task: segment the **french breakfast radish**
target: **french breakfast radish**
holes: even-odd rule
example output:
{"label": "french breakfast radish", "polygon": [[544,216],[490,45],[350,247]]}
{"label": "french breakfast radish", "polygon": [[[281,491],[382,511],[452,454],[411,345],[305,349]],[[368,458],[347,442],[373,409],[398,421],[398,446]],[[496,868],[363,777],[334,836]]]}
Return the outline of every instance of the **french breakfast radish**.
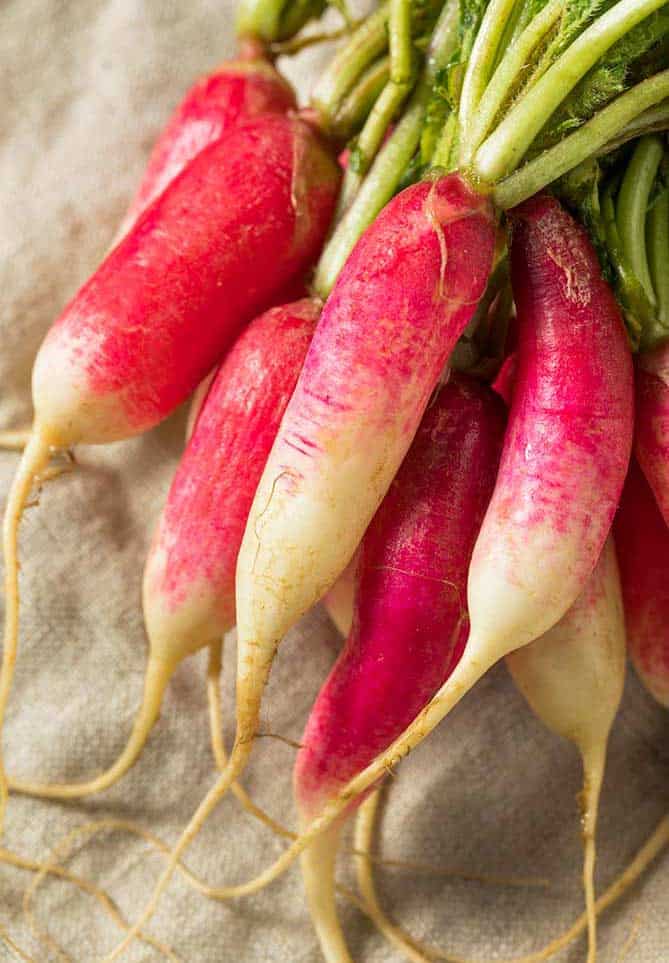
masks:
{"label": "french breakfast radish", "polygon": [[665,521],[669,526],[669,341],[654,350],[638,356],[636,366],[636,399],[635,454],[653,491]]}
{"label": "french breakfast radish", "polygon": [[267,60],[259,58],[224,62],[219,68],[196,81],[179,104],[155,144],[140,184],[117,233],[117,239],[124,236],[147,207],[201,150],[216,140],[227,130],[244,119],[263,113],[284,113],[296,108],[295,96],[290,86]]}
{"label": "french breakfast radish", "polygon": [[588,962],[594,963],[596,956],[596,920],[594,878],[597,816],[605,766],[608,737],[622,697],[626,663],[625,624],[618,568],[613,541],[610,535],[594,572],[579,597],[559,622],[540,638],[507,656],[507,663],[516,684],[537,716],[550,730],[574,743],[580,752],[583,765],[583,791],[581,797],[584,856],[583,880],[588,918],[589,943]]}
{"label": "french breakfast radish", "polygon": [[72,784],[40,784],[11,779],[9,787],[19,792],[54,798],[76,798],[107,789],[129,769],[142,749],[160,710],[164,691],[178,664],[187,656],[217,641],[235,625],[234,579],[237,554],[255,490],[284,411],[298,376],[322,306],[318,299],[303,299],[293,304],[271,309],[253,321],[242,333],[207,386],[187,447],[174,478],[157,528],[145,568],[143,592],[145,624],[150,647],[143,701],[130,738],[118,760],[104,773],[89,781]]}
{"label": "french breakfast radish", "polygon": [[615,522],[615,536],[620,567],[626,618],[628,650],[637,673],[645,687],[661,705],[669,709],[669,528],[663,518],[652,491],[638,464],[633,460],[628,475]]}
{"label": "french breakfast radish", "polygon": [[[425,415],[406,458],[363,539],[360,551],[353,627],[343,651],[320,692],[309,717],[295,766],[294,785],[301,823],[306,826],[347,781],[389,745],[415,717],[451,671],[463,651],[468,627],[465,600],[467,571],[476,536],[493,489],[504,430],[504,407],[489,388],[456,374],[439,391]],[[313,920],[327,961],[349,959],[338,922],[334,899],[334,868],[340,823],[303,852],[302,868]]]}

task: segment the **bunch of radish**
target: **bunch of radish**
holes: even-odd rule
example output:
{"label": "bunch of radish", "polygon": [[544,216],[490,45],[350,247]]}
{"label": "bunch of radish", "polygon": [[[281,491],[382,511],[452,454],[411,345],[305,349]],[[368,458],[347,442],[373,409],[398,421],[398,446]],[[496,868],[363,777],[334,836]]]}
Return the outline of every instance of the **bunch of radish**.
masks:
{"label": "bunch of radish", "polygon": [[[68,800],[107,789],[135,763],[157,719],[165,689],[181,659],[209,647],[213,740],[221,773],[173,848],[149,905],[108,959],[116,959],[147,923],[185,850],[228,789],[281,834],[238,785],[256,741],[265,686],[281,639],[323,597],[347,640],[310,713],[293,775],[300,833],[273,866],[247,884],[206,891],[222,900],[261,889],[300,856],[307,898],[324,956],[330,962],[351,960],[335,904],[335,863],[343,822],[495,663],[504,658],[531,707],[551,730],[575,743],[583,759],[584,882],[590,963],[596,959],[595,833],[607,743],[623,690],[626,636],[639,675],[656,698],[669,705],[669,210],[663,133],[669,122],[669,0],[389,0],[353,26],[303,111],[269,59],[327,6],[319,0],[245,0],[239,16],[241,58],[194,84],[168,123],[111,251],[47,333],[33,372],[34,423],[6,506],[4,528],[6,601],[0,715],[4,719],[17,651],[19,609],[17,540],[22,508],[54,449],[126,439],[160,423],[204,381],[195,401],[190,432],[146,562],[143,597],[149,652],[144,698],[126,749],[104,773],[80,784],[46,784],[0,773],[3,813],[9,790]],[[237,625],[236,734],[229,758],[222,747],[216,690],[222,636]],[[385,923],[368,872],[360,878],[370,914],[414,960],[421,954]],[[375,802],[360,811],[367,846]],[[349,143],[344,175],[335,157]]]}

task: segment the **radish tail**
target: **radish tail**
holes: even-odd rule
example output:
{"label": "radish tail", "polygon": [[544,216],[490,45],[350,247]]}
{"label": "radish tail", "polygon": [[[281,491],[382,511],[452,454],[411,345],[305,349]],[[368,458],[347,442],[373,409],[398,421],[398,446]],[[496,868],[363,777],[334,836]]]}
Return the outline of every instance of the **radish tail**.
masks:
{"label": "radish tail", "polygon": [[[386,916],[379,902],[373,875],[373,866],[370,854],[378,812],[379,796],[377,791],[365,801],[360,808],[356,820],[354,848],[356,853],[357,875],[358,885],[364,901],[359,905],[383,935],[413,963],[430,963],[435,960],[443,960],[449,963],[473,963],[435,947],[422,944],[413,938]],[[638,880],[646,870],[669,844],[669,816],[665,816],[652,834],[623,872],[593,905],[593,915],[598,916],[619,900]],[[586,910],[569,929],[538,951],[499,963],[543,963],[565,948],[585,931],[590,929],[590,914]]]}
{"label": "radish tail", "polygon": [[321,835],[301,856],[302,874],[312,921],[320,943],[322,954],[327,963],[352,963],[341,925],[338,918],[335,894],[335,869],[340,833],[340,828],[338,824]]}
{"label": "radish tail", "polygon": [[[160,899],[178,866],[182,855],[196,836],[221,799],[231,787],[245,767],[252,750],[253,738],[248,738],[236,741],[225,769],[221,773],[217,781],[201,802],[170,855],[168,862],[155,887],[152,897],[139,918],[131,928],[122,942],[118,944],[112,952],[105,957],[103,963],[110,963],[121,955],[131,944],[154,914]],[[235,887],[242,892],[238,895],[243,895],[244,887]]]}
{"label": "radish tail", "polygon": [[50,446],[39,432],[34,431],[25,449],[10,491],[3,520],[3,546],[5,577],[5,617],[2,665],[0,672],[0,839],[4,829],[4,819],[9,790],[2,752],[2,732],[5,714],[12,683],[17,653],[19,622],[19,587],[18,528],[35,478],[50,458]]}
{"label": "radish tail", "polygon": [[165,691],[175,669],[174,664],[150,657],[147,667],[145,680],[143,700],[135,720],[132,732],[124,750],[113,765],[104,772],[93,779],[83,783],[43,784],[10,778],[10,788],[21,794],[53,799],[75,799],[98,793],[109,788],[127,773],[142,752],[152,728],[159,716]]}
{"label": "radish tail", "polygon": [[[228,763],[228,755],[223,742],[220,679],[222,660],[223,641],[221,640],[210,645],[207,678],[207,690],[211,744],[217,767],[222,772]],[[297,835],[275,820],[257,805],[238,782],[232,784],[231,790],[246,812],[261,822],[277,835],[290,839],[295,839]]]}
{"label": "radish tail", "polygon": [[4,450],[19,451],[23,451],[28,445],[32,436],[32,430],[29,428],[21,430],[8,430],[0,432],[0,449]]}
{"label": "radish tail", "polygon": [[[84,893],[93,897],[98,903],[103,911],[120,929],[127,931],[130,926],[106,891],[97,886],[89,880],[70,871],[55,862],[38,862],[21,856],[11,851],[0,848],[0,863],[22,870],[44,876],[48,875],[69,883]],[[168,946],[147,934],[141,934],[140,939],[146,944],[151,946],[165,957],[174,961],[179,960]],[[34,936],[39,939],[40,932],[29,911],[27,915],[29,924]]]}
{"label": "radish tail", "polygon": [[587,963],[595,963],[597,952],[597,921],[594,878],[596,855],[596,833],[599,802],[603,780],[606,757],[606,741],[604,743],[582,748],[584,780],[581,798],[582,814],[582,826],[584,853],[583,879],[588,925],[588,950]]}

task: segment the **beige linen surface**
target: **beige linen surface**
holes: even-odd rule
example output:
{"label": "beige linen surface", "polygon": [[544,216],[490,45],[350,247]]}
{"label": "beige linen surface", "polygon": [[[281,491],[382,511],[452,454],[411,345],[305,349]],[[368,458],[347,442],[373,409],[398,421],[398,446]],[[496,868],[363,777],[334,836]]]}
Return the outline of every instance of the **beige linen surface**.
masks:
{"label": "beige linen surface", "polygon": [[[234,51],[231,0],[5,0],[0,6],[0,386],[0,428],[21,425],[30,419],[29,376],[32,357],[49,323],[106,251],[159,127],[192,79]],[[533,720],[502,666],[491,672],[432,738],[403,764],[392,786],[380,844],[386,857],[427,862],[471,874],[549,879],[548,889],[384,869],[378,876],[387,907],[417,935],[480,961],[494,961],[540,946],[581,912],[579,824],[574,800],[581,780],[576,754]],[[26,515],[21,534],[23,602],[19,659],[4,741],[9,772],[50,779],[81,779],[111,762],[125,742],[140,694],[145,658],[139,591],[143,558],[179,454],[184,412],[145,437],[104,448],[79,450],[80,470],[49,485]],[[100,797],[73,805],[45,804],[17,797],[10,801],[5,845],[25,856],[41,859],[64,833],[91,818],[112,815],[135,819],[172,842],[213,779],[203,686],[205,660],[202,654],[183,665],[168,693],[163,714],[139,763],[121,783]],[[227,905],[208,902],[174,881],[150,927],[189,963],[319,960],[295,870],[260,896]],[[600,889],[622,868],[663,814],[669,801],[669,716],[654,705],[631,674],[612,741],[602,808],[597,880]],[[304,621],[282,647],[265,703],[263,729],[298,740],[310,703],[335,654],[337,636],[320,610]],[[669,858],[664,858],[601,924],[601,963],[617,963],[629,938],[627,961],[669,961]],[[283,845],[226,799],[188,854],[188,862],[212,882],[242,881],[277,855]],[[119,833],[104,835],[76,855],[71,867],[107,887],[130,918],[138,914],[162,864],[140,841]],[[93,901],[61,882],[50,881],[38,895],[37,916],[73,961],[94,961],[112,947],[121,934]],[[290,783],[293,749],[264,738],[244,780],[253,796],[279,818],[293,822]],[[32,939],[22,917],[21,897],[28,875],[0,864],[0,925],[39,963],[59,958]],[[398,959],[355,909],[340,907],[355,961],[377,963]],[[225,667],[227,731],[230,739],[234,639],[229,641]],[[4,500],[18,457],[0,455],[0,503]],[[149,962],[160,957],[141,943],[124,959]],[[318,59],[309,55],[290,71],[303,82]],[[583,960],[582,941],[559,959]],[[0,960],[16,957],[0,942]]]}

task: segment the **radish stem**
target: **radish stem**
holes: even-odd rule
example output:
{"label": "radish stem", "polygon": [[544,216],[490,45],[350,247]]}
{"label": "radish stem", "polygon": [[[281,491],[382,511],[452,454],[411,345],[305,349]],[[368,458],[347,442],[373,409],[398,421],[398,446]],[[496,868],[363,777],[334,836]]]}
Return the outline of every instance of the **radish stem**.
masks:
{"label": "radish stem", "polygon": [[656,318],[662,335],[666,338],[669,333],[669,193],[665,187],[653,204],[648,215],[647,228],[647,239],[650,274],[656,301]]}
{"label": "radish stem", "polygon": [[583,31],[506,115],[498,127],[477,150],[474,160],[474,172],[485,183],[494,183],[514,170],[539,132],[563,100],[604,53],[617,41],[643,20],[665,4],[667,0],[621,0]]}
{"label": "radish stem", "polygon": [[493,190],[493,197],[497,205],[503,209],[509,209],[541,190],[554,180],[594,154],[617,135],[619,131],[649,108],[664,100],[669,94],[669,69],[639,83],[613,101],[571,135],[543,153],[500,182]]}
{"label": "radish stem", "polygon": [[646,245],[646,220],[651,192],[663,154],[663,144],[657,136],[648,135],[642,138],[637,145],[625,173],[618,196],[616,208],[617,212],[616,221],[624,255],[642,286],[651,304],[655,304],[655,295],[649,269]]}
{"label": "radish stem", "polygon": [[389,35],[390,65],[390,74],[392,82],[399,85],[404,85],[410,80],[412,71],[411,28],[411,5],[410,0],[390,0],[388,25]]}
{"label": "radish stem", "polygon": [[560,18],[565,7],[565,0],[549,0],[545,7],[536,15],[517,38],[506,49],[488,84],[483,92],[472,118],[464,145],[463,164],[469,164],[477,150],[488,133],[505,100],[522,75],[531,54],[544,39]]}
{"label": "radish stem", "polygon": [[369,66],[341,105],[332,121],[332,127],[334,135],[345,141],[357,129],[361,126],[387,83],[389,78],[389,60],[388,56],[383,56]]}
{"label": "radish stem", "polygon": [[355,32],[347,45],[335,55],[314,90],[311,100],[312,105],[323,118],[327,127],[331,125],[341,102],[365,69],[386,50],[387,40],[388,6],[386,2],[367,18]]}
{"label": "radish stem", "polygon": [[466,145],[463,161],[467,165],[475,147],[470,141],[470,131],[477,113],[481,99],[488,83],[506,24],[513,11],[516,0],[491,0],[484,14],[469,57],[461,91],[459,111],[460,137],[461,144]]}

